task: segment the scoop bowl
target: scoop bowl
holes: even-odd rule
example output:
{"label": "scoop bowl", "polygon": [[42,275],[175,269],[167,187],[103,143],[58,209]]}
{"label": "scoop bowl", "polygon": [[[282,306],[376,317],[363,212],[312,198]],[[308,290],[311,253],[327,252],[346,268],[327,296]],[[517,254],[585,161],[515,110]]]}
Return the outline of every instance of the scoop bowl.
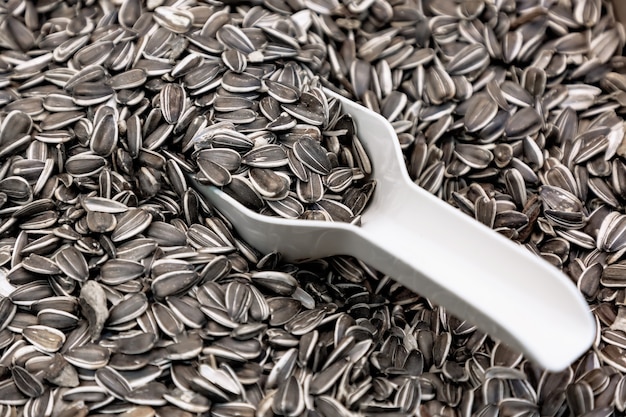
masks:
{"label": "scoop bowl", "polygon": [[232,223],[240,236],[262,253],[277,251],[286,259],[292,261],[338,255],[354,256],[415,292],[441,305],[460,318],[468,320],[490,335],[519,350],[548,370],[557,371],[564,369],[589,348],[595,336],[595,322],[587,304],[570,279],[550,264],[427,192],[412,182],[406,170],[395,132],[387,119],[327,89],[324,93],[341,101],[343,111],[353,116],[360,139],[370,158],[377,187],[362,217],[360,227],[345,223],[308,220],[292,220],[262,215],[247,208],[217,188],[195,182],[194,187]]}

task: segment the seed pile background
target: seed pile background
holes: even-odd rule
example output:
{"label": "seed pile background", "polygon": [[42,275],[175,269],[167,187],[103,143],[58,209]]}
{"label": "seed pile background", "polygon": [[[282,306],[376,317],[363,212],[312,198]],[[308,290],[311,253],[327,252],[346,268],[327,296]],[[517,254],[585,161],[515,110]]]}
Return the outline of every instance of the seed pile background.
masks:
{"label": "seed pile background", "polygon": [[[498,1],[272,0],[255,2],[73,1],[41,0],[0,2],[0,262],[6,276],[0,284],[0,415],[49,416],[123,415],[128,416],[402,416],[606,416],[623,414],[626,404],[626,312],[625,306],[626,184],[623,107],[626,102],[626,62],[621,55],[626,36],[608,4],[599,0]],[[315,124],[305,106],[263,107],[254,101],[260,92],[272,91],[278,98],[299,101],[299,91],[319,87],[319,82],[380,112],[392,122],[405,153],[409,173],[419,185],[563,269],[586,297],[601,329],[592,349],[564,373],[548,374],[463,321],[351,258],[336,257],[295,265],[282,263],[279,254],[258,254],[233,234],[230,226],[186,185],[187,172],[228,179],[228,169],[206,157],[200,170],[193,137],[217,123],[232,123],[221,144],[241,155],[246,149],[236,147],[282,139],[268,127]],[[337,138],[325,137],[339,161],[358,166],[354,151]]]}

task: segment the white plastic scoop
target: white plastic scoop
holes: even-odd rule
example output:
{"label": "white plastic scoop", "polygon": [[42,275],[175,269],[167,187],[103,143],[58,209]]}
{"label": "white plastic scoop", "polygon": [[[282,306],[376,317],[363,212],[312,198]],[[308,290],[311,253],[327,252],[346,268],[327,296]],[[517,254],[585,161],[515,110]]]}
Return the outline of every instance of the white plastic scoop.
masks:
{"label": "white plastic scoop", "polygon": [[326,89],[326,94],[341,100],[343,110],[353,117],[361,140],[371,160],[377,185],[371,200],[362,215],[362,225],[358,227],[346,223],[305,220],[291,220],[262,215],[248,209],[216,187],[196,184],[196,188],[231,222],[243,239],[263,253],[278,251],[288,260],[325,257],[333,255],[351,255],[393,278],[410,289],[445,307],[448,311],[475,324],[490,335],[521,351],[548,370],[556,371],[564,369],[589,348],[595,335],[595,324],[586,302],[571,281],[562,273],[524,248],[514,243],[427,192],[412,182],[406,170],[394,130],[384,117]]}

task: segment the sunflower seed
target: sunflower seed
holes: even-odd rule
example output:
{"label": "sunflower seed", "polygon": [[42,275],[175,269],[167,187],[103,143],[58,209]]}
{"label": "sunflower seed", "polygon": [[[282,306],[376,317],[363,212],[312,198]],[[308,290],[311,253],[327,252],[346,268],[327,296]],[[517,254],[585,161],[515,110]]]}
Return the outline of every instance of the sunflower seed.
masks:
{"label": "sunflower seed", "polygon": [[33,326],[29,326],[23,329],[22,333],[24,337],[28,341],[39,350],[45,352],[53,353],[59,350],[64,344],[66,339],[64,334],[58,330],[46,326],[34,325]]}
{"label": "sunflower seed", "polygon": [[74,247],[72,246],[67,246],[56,254],[55,261],[60,270],[69,277],[78,281],[85,281],[89,276],[89,271],[87,262],[83,254]]}
{"label": "sunflower seed", "polygon": [[133,294],[128,296],[123,299],[109,311],[108,318],[108,325],[114,325],[124,323],[137,318],[148,308],[148,301],[144,293],[139,293],[137,294]]}
{"label": "sunflower seed", "polygon": [[126,240],[140,233],[148,227],[153,219],[147,211],[140,209],[130,209],[124,213],[118,218],[116,227],[115,227],[111,236],[111,239],[115,242]]}
{"label": "sunflower seed", "polygon": [[63,353],[63,357],[66,361],[75,366],[82,369],[91,370],[102,368],[108,363],[110,356],[110,351],[106,348],[92,344],[87,344],[73,348]]}
{"label": "sunflower seed", "polygon": [[160,96],[160,101],[162,108],[163,117],[168,124],[176,124],[179,120],[181,116],[185,111],[185,102],[186,98],[184,89],[179,84],[168,83],[161,89]]}
{"label": "sunflower seed", "polygon": [[193,22],[193,16],[188,10],[181,10],[171,7],[163,6],[155,7],[153,18],[162,27],[176,33],[184,33],[191,29]]}
{"label": "sunflower seed", "polygon": [[11,370],[12,375],[13,379],[18,389],[25,395],[29,397],[38,397],[44,394],[44,387],[40,380],[37,379],[34,375],[29,372],[24,368],[19,366],[14,366]]}

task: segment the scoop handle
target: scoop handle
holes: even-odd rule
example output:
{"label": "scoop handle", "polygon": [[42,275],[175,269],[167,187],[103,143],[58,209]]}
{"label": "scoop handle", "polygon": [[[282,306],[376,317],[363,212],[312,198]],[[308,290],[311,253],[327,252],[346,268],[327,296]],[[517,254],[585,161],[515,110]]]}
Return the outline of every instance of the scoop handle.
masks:
{"label": "scoop handle", "polygon": [[588,349],[595,335],[595,324],[587,304],[569,278],[545,261],[454,208],[446,204],[413,183],[402,185],[400,181],[396,186],[402,188],[386,195],[386,204],[378,206],[380,211],[352,233],[353,241],[345,246],[352,255],[364,261],[374,268],[392,277],[410,289],[446,307],[450,312],[475,324],[484,331],[527,354],[540,365],[550,370],[562,370]]}

